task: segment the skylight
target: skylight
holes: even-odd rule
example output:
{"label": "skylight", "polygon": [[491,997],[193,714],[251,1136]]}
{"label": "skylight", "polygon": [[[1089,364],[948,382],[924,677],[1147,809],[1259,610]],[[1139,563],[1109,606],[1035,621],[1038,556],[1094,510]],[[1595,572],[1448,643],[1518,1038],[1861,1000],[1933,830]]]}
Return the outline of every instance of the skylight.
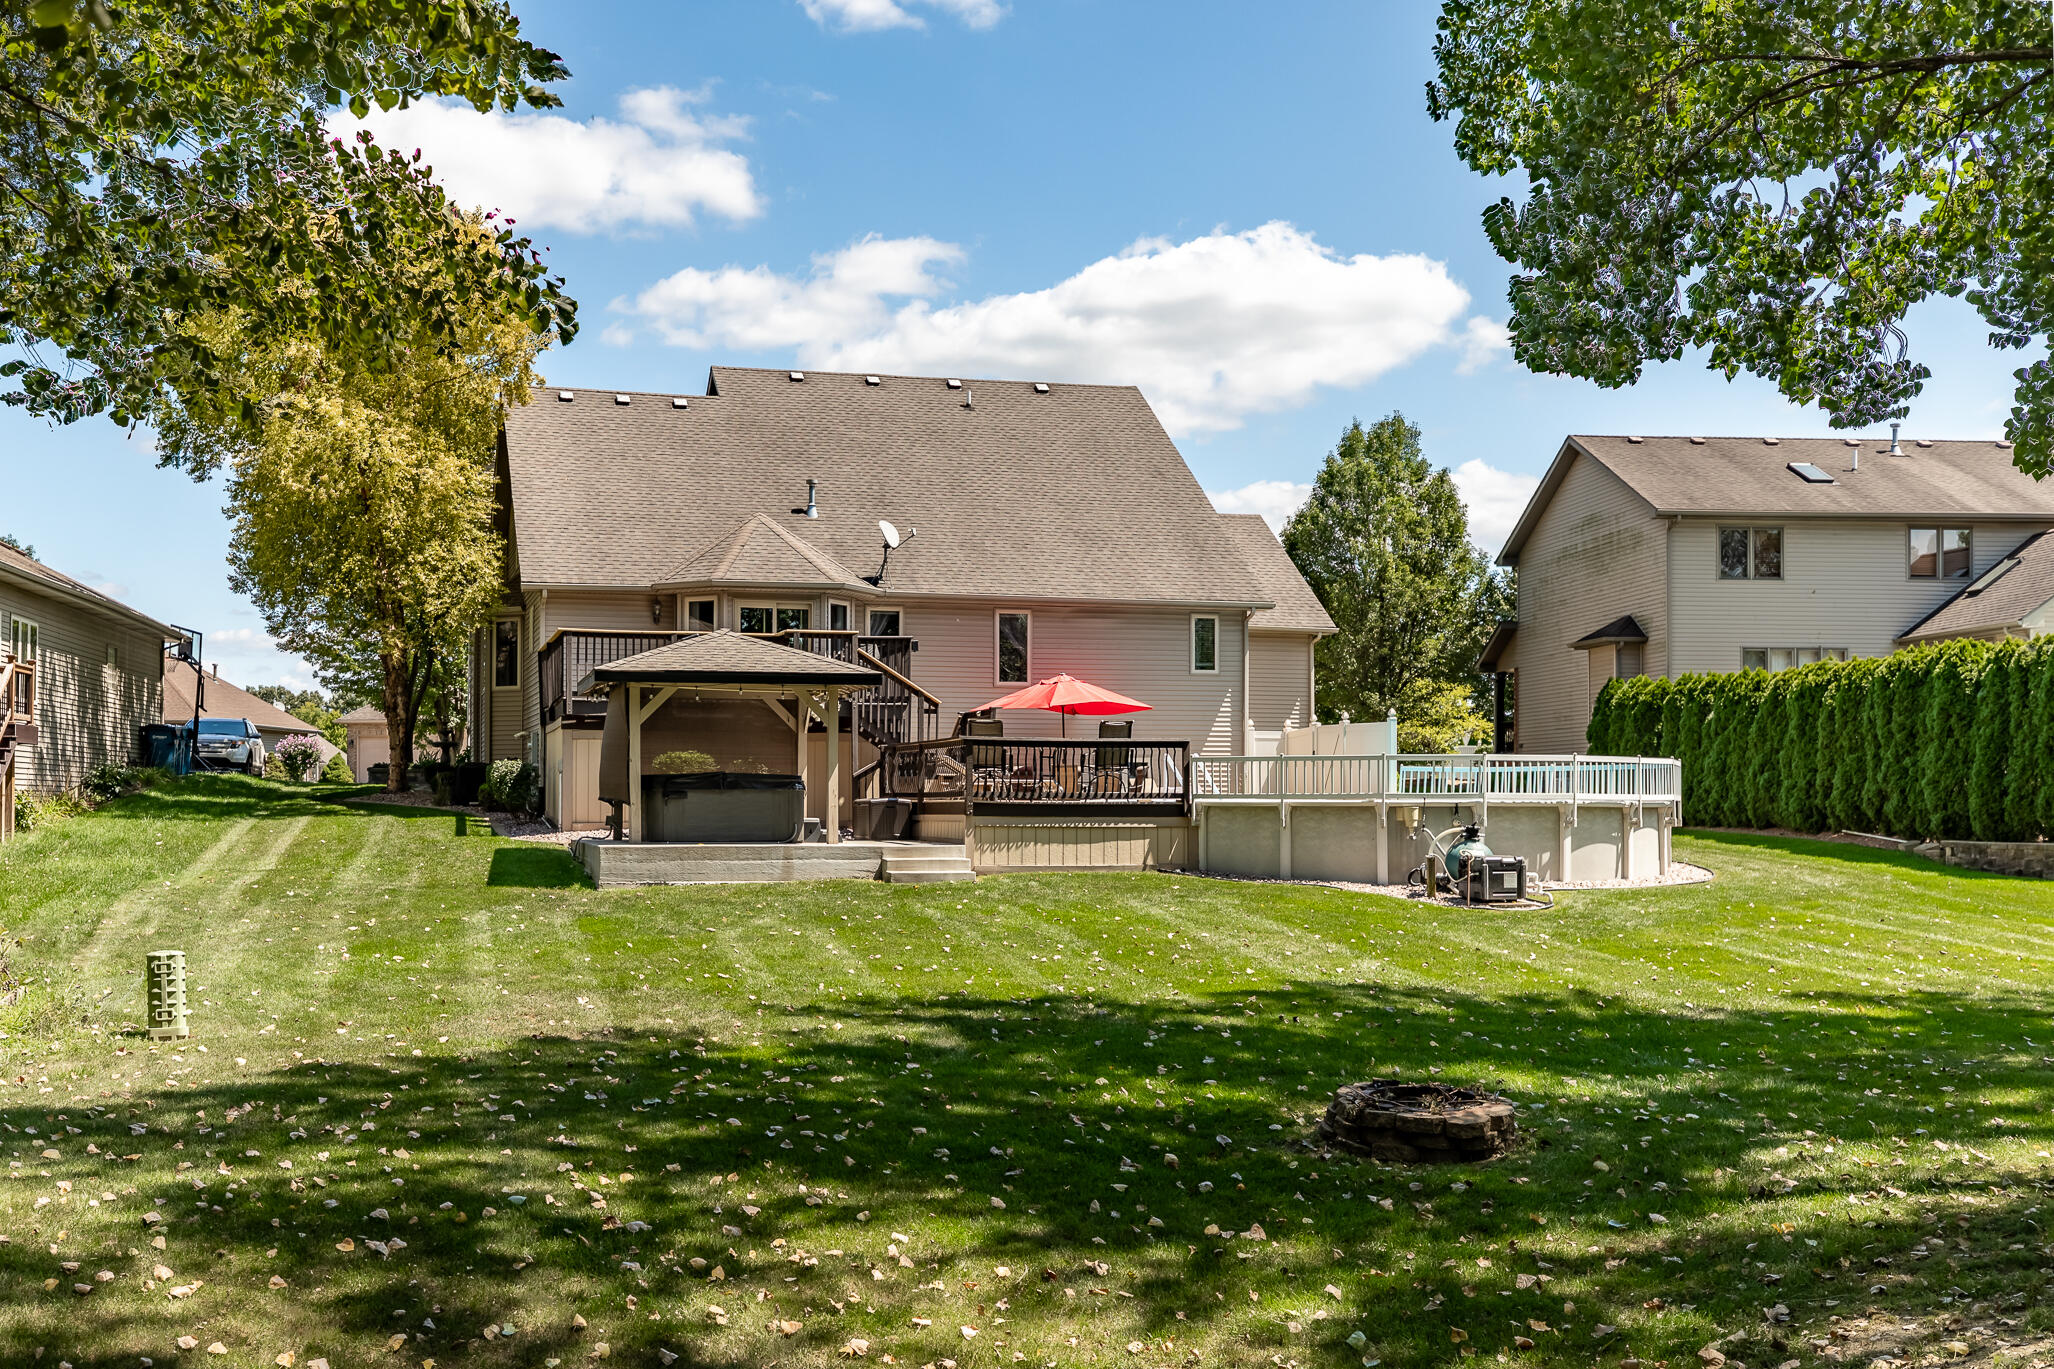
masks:
{"label": "skylight", "polygon": [[1834,477],[1813,463],[1807,462],[1787,462],[1787,468],[1807,483],[1818,484],[1828,484],[1835,483]]}
{"label": "skylight", "polygon": [[1964,591],[1964,595],[1971,596],[1979,594],[2020,563],[2018,557],[2008,557],[2000,561],[1987,571]]}

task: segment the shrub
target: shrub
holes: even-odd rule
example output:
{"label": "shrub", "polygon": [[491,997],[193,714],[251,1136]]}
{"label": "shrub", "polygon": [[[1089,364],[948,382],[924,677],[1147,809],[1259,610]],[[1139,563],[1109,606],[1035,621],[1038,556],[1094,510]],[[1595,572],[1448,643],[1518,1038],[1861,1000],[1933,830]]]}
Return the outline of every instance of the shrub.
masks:
{"label": "shrub", "polygon": [[355,780],[343,751],[337,751],[331,755],[320,777],[322,782],[340,784],[353,784]]}
{"label": "shrub", "polygon": [[295,734],[282,739],[270,754],[284,769],[288,778],[294,782],[304,782],[321,762],[322,748],[320,740],[311,734]]}
{"label": "shrub", "polygon": [[479,790],[479,805],[489,808],[497,807],[516,812],[533,812],[539,778],[535,766],[523,761],[507,759],[491,762],[486,780]]}
{"label": "shrub", "polygon": [[661,774],[694,774],[711,772],[717,767],[709,753],[689,749],[664,753],[655,757],[650,763],[651,772]]}
{"label": "shrub", "polygon": [[79,786],[81,796],[94,803],[103,802],[147,787],[159,772],[148,768],[111,763],[96,767],[88,773]]}
{"label": "shrub", "polygon": [[64,793],[42,794],[31,792],[18,792],[15,799],[15,826],[18,831],[27,832],[47,827],[58,821],[90,811],[87,805],[76,795]]}

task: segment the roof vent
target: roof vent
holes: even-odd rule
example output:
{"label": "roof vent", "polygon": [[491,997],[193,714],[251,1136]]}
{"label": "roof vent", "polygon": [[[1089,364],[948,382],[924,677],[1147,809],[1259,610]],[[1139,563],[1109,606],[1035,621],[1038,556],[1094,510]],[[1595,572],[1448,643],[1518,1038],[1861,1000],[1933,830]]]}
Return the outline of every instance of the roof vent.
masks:
{"label": "roof vent", "polygon": [[953,390],[962,388],[962,380],[952,378],[945,381],[947,388]]}
{"label": "roof vent", "polygon": [[865,386],[876,387],[881,386],[881,378],[876,375],[865,375],[864,380]]}
{"label": "roof vent", "polygon": [[1780,439],[1775,437],[1764,437],[1762,440],[1765,445],[1775,446],[1780,444]]}
{"label": "roof vent", "polygon": [[1034,393],[1047,395],[1050,391],[1050,386],[1046,383],[1037,382],[1033,386]]}
{"label": "roof vent", "polygon": [[1835,483],[1834,478],[1821,468],[1811,462],[1791,462],[1786,465],[1787,469],[1809,484],[1828,484]]}
{"label": "roof vent", "polygon": [[1858,449],[1860,445],[1860,440],[1853,438],[1843,438],[1842,441],[1844,446],[1849,448]]}
{"label": "roof vent", "polygon": [[1643,443],[1644,438],[1640,436],[1629,436],[1625,440],[1630,444],[1638,445]]}
{"label": "roof vent", "polygon": [[614,401],[617,405],[624,406],[631,404],[632,398],[629,394],[615,394]]}
{"label": "roof vent", "polygon": [[1932,440],[1928,439],[1915,439],[1915,445],[1922,449],[1929,449],[1934,445]]}
{"label": "roof vent", "polygon": [[558,392],[558,398],[560,402],[573,402],[574,398],[574,392],[570,390],[562,390]]}
{"label": "roof vent", "polygon": [[1693,436],[1688,439],[1692,445],[1706,445],[1706,438],[1699,436]]}
{"label": "roof vent", "polygon": [[682,410],[688,408],[688,400],[684,397],[673,397],[671,400],[671,407],[675,410]]}
{"label": "roof vent", "polygon": [[1999,439],[1995,442],[1995,446],[2000,449],[2007,450],[2013,448],[2013,443],[2008,440]]}
{"label": "roof vent", "polygon": [[788,373],[790,382],[803,382],[805,379],[805,373],[800,371],[792,371]]}
{"label": "roof vent", "polygon": [[1890,425],[1891,431],[1891,441],[1888,453],[1894,456],[1905,456],[1899,440],[1900,423],[1893,421]]}

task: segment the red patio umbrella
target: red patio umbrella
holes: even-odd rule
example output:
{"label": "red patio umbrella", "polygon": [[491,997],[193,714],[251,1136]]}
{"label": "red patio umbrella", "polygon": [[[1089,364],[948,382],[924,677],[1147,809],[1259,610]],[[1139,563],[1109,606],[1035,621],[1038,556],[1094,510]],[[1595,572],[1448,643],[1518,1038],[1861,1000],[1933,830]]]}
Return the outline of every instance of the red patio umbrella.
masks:
{"label": "red patio umbrella", "polygon": [[985,704],[975,711],[1014,710],[1034,709],[1064,714],[1064,734],[1067,735],[1067,717],[1072,714],[1107,715],[1151,710],[1152,706],[1105,688],[1063,673],[1051,677]]}

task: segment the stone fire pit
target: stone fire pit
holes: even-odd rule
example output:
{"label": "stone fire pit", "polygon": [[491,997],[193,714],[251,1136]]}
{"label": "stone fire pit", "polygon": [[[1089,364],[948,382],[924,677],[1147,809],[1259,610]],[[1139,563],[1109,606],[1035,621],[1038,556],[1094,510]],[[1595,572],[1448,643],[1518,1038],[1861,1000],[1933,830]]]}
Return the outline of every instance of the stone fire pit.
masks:
{"label": "stone fire pit", "polygon": [[1341,1086],[1318,1127],[1320,1136],[1334,1146],[1381,1160],[1411,1163],[1480,1162],[1502,1154],[1516,1138],[1515,1108],[1509,1101],[1489,1093],[1438,1083],[1414,1083],[1381,1079]]}

